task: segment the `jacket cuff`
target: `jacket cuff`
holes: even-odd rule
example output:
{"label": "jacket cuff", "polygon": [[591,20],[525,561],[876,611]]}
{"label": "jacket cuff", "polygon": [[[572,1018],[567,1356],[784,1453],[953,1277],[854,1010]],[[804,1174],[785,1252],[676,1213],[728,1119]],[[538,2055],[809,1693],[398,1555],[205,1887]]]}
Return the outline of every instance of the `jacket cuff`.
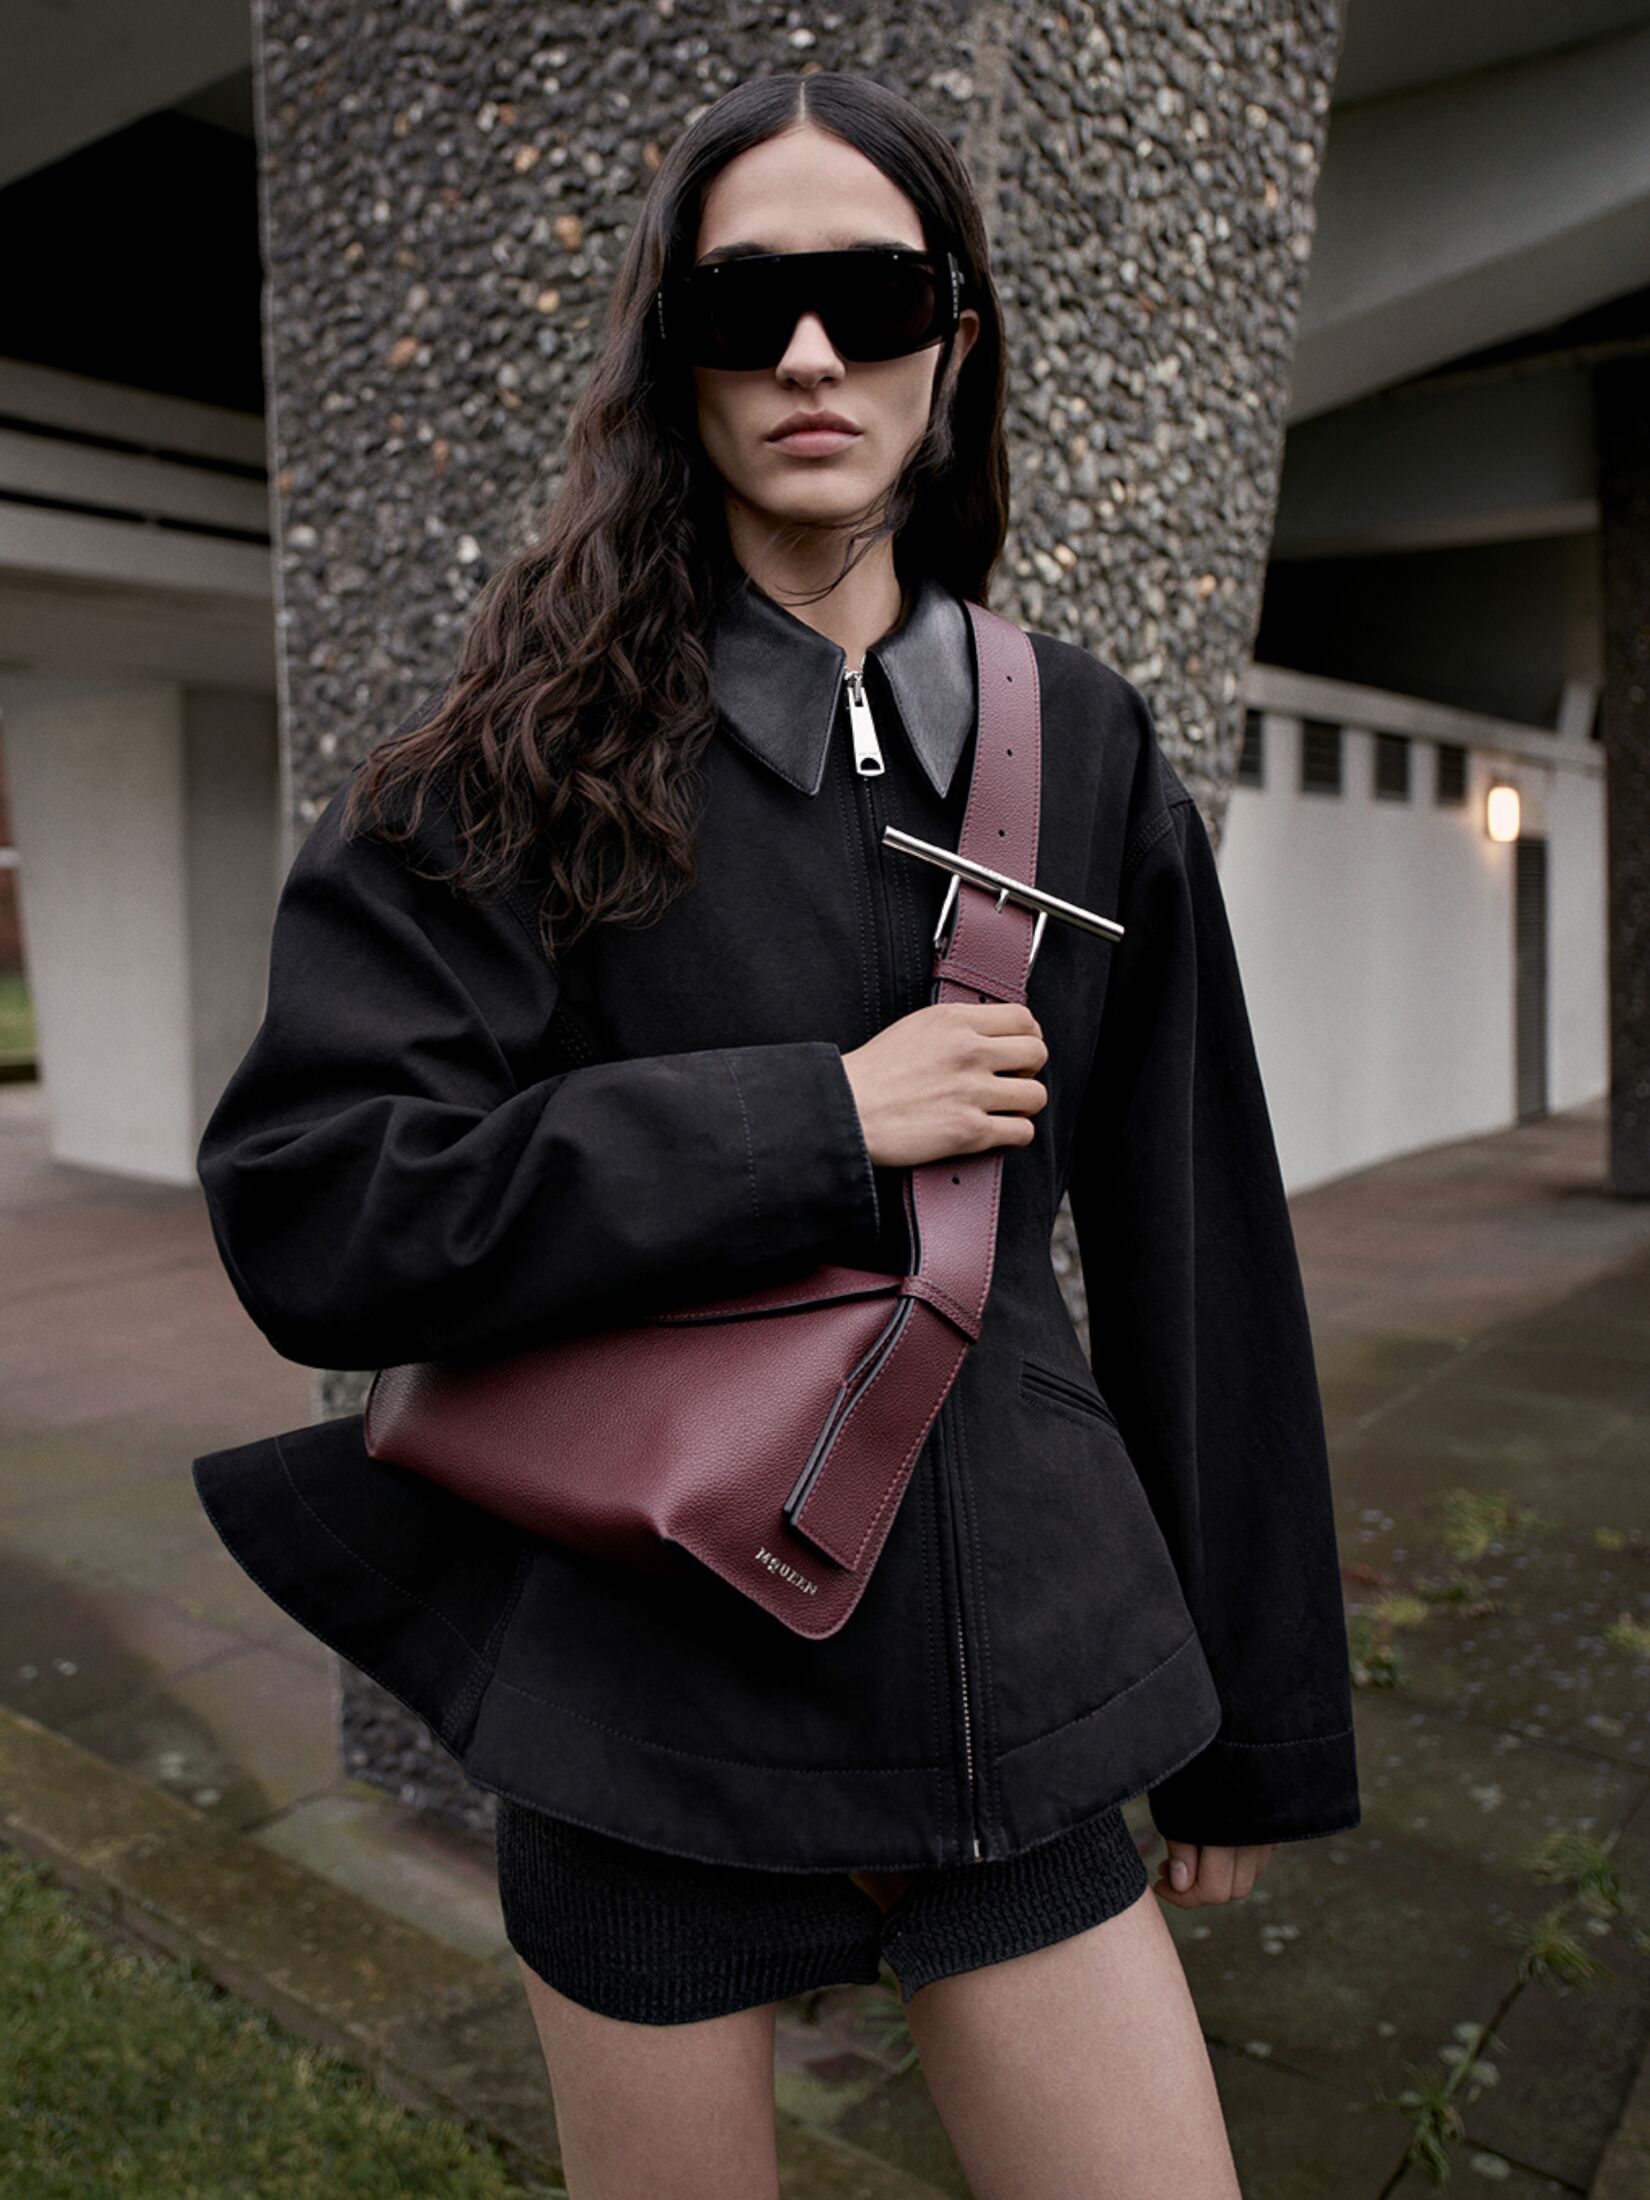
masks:
{"label": "jacket cuff", "polygon": [[822,1257],[870,1256],[877,1242],[880,1219],[877,1186],[859,1113],[840,1049],[830,1041],[797,1041],[721,1049],[738,1092],[750,1165],[758,1231],[782,1244],[817,1248]]}
{"label": "jacket cuff", "polygon": [[1153,1822],[1161,1836],[1199,1845],[1261,1845],[1316,1837],[1355,1828],[1362,1820],[1353,1725],[1334,1733],[1291,1742],[1243,1742],[1218,1738],[1146,1792]]}

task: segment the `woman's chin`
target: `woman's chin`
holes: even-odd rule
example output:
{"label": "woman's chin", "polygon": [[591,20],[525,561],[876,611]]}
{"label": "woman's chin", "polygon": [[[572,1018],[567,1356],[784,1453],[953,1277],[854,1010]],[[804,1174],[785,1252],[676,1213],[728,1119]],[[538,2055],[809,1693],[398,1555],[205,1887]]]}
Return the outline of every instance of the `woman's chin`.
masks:
{"label": "woman's chin", "polygon": [[788,494],[747,500],[758,517],[774,525],[841,525],[856,519],[865,512],[869,499],[862,486],[851,491],[847,485],[818,482],[805,491],[795,490]]}

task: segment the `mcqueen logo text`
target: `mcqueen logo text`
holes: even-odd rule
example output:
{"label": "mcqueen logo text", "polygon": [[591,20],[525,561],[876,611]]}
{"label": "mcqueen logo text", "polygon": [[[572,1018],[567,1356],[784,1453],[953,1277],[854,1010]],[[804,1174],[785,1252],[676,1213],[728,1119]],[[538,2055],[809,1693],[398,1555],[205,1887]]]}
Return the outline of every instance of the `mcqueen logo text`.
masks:
{"label": "mcqueen logo text", "polygon": [[757,1562],[788,1581],[810,1595],[817,1594],[817,1584],[797,1571],[764,1547],[758,1547],[756,1554]]}

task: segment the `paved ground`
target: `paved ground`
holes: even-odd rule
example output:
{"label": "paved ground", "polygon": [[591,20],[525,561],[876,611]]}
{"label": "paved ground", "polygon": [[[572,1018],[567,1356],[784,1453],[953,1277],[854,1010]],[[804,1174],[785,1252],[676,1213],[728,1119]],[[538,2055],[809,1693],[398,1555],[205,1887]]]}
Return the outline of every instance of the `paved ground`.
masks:
{"label": "paved ground", "polygon": [[[1650,2097],[1631,2098],[1650,2028],[1650,1210],[1605,1192],[1603,1110],[1594,1107],[1361,1172],[1294,1202],[1334,1455],[1341,1545],[1361,1683],[1356,1702],[1366,1818],[1353,1834],[1282,1847],[1249,1901],[1200,1916],[1169,1912],[1209,2037],[1248,2200],[1415,2200],[1431,2186],[1403,2157],[1412,2120],[1375,2097],[1445,2082],[1476,2025],[1494,2025],[1473,2086],[1455,2084],[1467,2135],[1449,2146],[1452,2188],[1627,2200],[1650,2191]],[[312,1417],[311,1376],[275,1357],[245,1320],[219,1270],[197,1192],[139,1185],[48,1160],[36,1087],[0,1087],[0,1701],[160,1787],[216,1825],[373,1902],[500,1980],[514,1980],[486,1846],[446,1832],[337,1770],[334,1662],[238,1573],[198,1511],[187,1466],[197,1453]],[[916,2071],[877,2044],[863,1991],[787,2009],[778,2093],[787,2111],[889,2165],[888,2190],[965,2191]],[[1587,1984],[1521,1982],[1521,1934],[1543,1921],[1547,1972],[1602,1964]],[[1535,1876],[1537,1844],[1566,1834],[1569,1880]],[[1616,1866],[1636,1911],[1576,1894]],[[1129,1812],[1151,1863],[1159,1846],[1138,1803]],[[800,2158],[789,2190],[814,2192]]]}

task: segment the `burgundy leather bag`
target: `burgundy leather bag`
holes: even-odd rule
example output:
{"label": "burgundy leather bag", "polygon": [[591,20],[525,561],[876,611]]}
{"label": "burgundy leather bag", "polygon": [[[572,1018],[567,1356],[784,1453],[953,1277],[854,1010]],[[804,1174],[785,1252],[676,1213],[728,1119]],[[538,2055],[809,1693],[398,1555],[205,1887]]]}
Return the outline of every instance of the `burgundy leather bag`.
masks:
{"label": "burgundy leather bag", "polygon": [[[903,1174],[913,1266],[905,1276],[830,1265],[744,1296],[659,1311],[624,1327],[572,1333],[486,1364],[413,1363],[378,1370],[365,1403],[364,1440],[371,1457],[404,1466],[547,1540],[646,1571],[704,1565],[801,1636],[824,1640],[845,1624],[865,1590],[924,1441],[980,1327],[993,1268],[1003,1148],[916,1165]],[[968,601],[979,679],[975,759],[958,855],[1023,883],[1035,881],[1040,792],[1041,728],[1035,657],[1020,626]],[[1001,893],[954,873],[936,940],[931,1000],[1022,1000],[1043,919]]]}

